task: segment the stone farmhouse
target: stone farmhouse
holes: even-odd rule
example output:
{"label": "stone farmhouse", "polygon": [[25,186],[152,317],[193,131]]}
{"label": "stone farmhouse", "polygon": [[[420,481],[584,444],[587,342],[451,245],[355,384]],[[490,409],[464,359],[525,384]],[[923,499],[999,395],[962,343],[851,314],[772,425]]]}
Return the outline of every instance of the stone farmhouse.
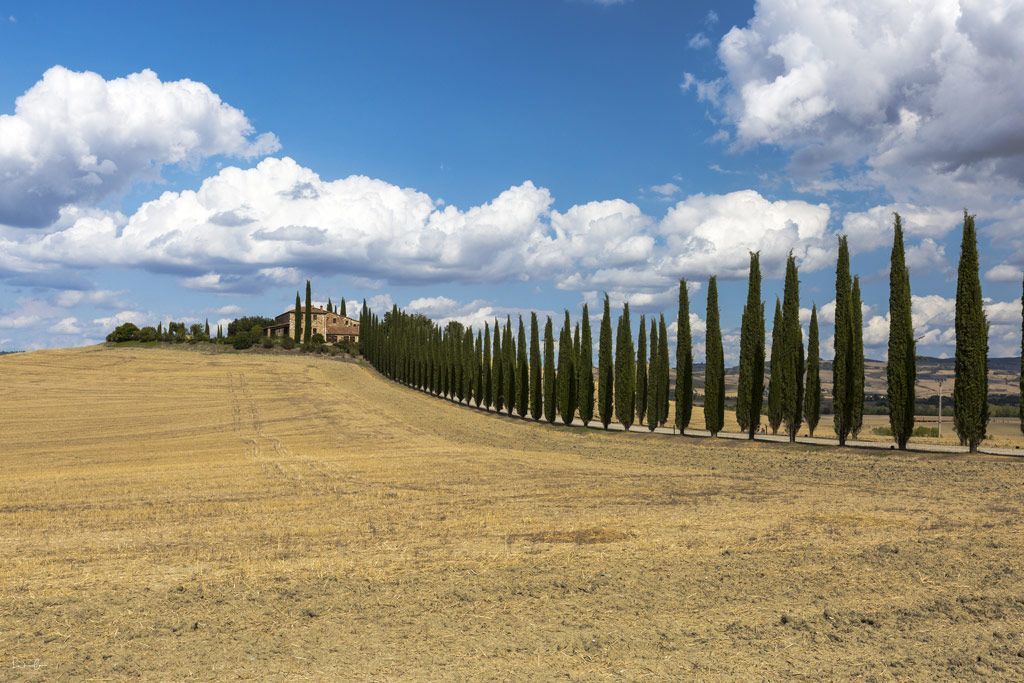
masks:
{"label": "stone farmhouse", "polygon": [[[314,307],[310,310],[311,320],[311,334],[321,334],[328,343],[343,341],[359,342],[359,321],[319,307]],[[293,308],[275,317],[275,324],[265,328],[265,335],[274,337],[294,336],[295,312]],[[304,322],[305,307],[302,312]]]}

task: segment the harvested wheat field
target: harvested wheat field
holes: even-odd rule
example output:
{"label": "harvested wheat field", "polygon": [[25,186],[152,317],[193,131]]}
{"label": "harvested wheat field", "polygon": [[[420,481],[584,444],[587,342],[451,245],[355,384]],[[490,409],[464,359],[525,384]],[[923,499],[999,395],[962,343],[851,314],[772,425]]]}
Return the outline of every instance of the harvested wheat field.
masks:
{"label": "harvested wheat field", "polygon": [[467,410],[385,381],[360,364],[297,355],[213,354],[187,349],[95,348],[22,354],[0,358],[0,679],[153,678],[568,679],[1024,678],[1023,461],[1011,458],[896,454],[551,428]]}

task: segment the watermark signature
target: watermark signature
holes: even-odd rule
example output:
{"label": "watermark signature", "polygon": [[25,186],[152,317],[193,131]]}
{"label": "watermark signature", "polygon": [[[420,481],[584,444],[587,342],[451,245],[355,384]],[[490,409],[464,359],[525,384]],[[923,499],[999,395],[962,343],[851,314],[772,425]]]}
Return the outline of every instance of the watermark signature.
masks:
{"label": "watermark signature", "polygon": [[27,657],[12,657],[12,668],[16,670],[38,670],[43,668],[47,665],[39,658]]}

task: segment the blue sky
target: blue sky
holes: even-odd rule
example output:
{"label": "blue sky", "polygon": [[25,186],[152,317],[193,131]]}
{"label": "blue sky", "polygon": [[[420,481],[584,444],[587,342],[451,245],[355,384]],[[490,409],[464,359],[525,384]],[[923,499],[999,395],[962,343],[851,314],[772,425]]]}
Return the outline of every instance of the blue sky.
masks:
{"label": "blue sky", "polygon": [[[1020,324],[1020,271],[1024,261],[1020,95],[1022,3],[922,2],[863,7],[838,0],[797,11],[779,0],[756,3],[606,2],[545,0],[536,2],[186,3],[161,8],[152,3],[0,3],[0,221],[0,349],[93,344],[120,320],[219,319],[285,310],[305,277],[313,279],[316,298],[369,299],[472,322],[525,309],[575,311],[605,290],[643,312],[675,317],[673,283],[680,276],[699,284],[691,295],[699,338],[706,276],[719,273],[727,355],[733,355],[743,296],[746,253],[758,248],[772,277],[791,248],[801,262],[802,304],[823,306],[826,339],[836,234],[848,232],[865,291],[866,344],[875,358],[884,355],[891,211],[898,208],[907,220],[917,327],[924,353],[950,354],[956,262],[963,206],[978,214],[985,295],[990,298],[994,356],[1017,352]],[[780,279],[765,280],[766,300],[781,292]]]}

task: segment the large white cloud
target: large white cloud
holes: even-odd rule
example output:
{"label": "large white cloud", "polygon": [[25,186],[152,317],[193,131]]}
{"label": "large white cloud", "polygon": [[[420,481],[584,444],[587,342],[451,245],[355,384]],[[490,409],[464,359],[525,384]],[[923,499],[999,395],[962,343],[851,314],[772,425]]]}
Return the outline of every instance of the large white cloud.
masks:
{"label": "large white cloud", "polygon": [[124,188],[135,179],[156,179],[164,165],[193,163],[214,155],[250,157],[271,153],[280,147],[272,133],[255,136],[252,124],[242,111],[227,104],[205,84],[189,80],[163,82],[149,69],[110,81],[93,72],[76,72],[56,65],[16,101],[14,113],[0,116],[0,224],[40,228],[55,221],[61,207],[70,204],[90,204]]}
{"label": "large white cloud", "polygon": [[826,204],[812,204],[802,201],[771,201],[751,189],[722,195],[694,195],[676,204],[661,221],[660,232],[666,239],[672,271],[702,276],[717,274],[723,277],[745,277],[749,264],[749,251],[760,251],[763,271],[776,274],[782,271],[788,254],[793,251],[804,268],[811,270],[822,267],[831,259],[833,245],[827,231],[830,210]]}
{"label": "large white cloud", "polygon": [[244,291],[272,284],[291,284],[308,272],[342,273],[394,283],[437,282],[493,282],[516,279],[555,283],[563,289],[579,291],[616,290],[641,298],[668,293],[680,277],[700,279],[717,272],[722,277],[745,277],[748,250],[760,250],[766,272],[780,271],[787,253],[793,249],[807,270],[831,263],[832,237],[826,234],[829,207],[798,201],[771,201],[752,191],[688,197],[671,208],[661,221],[643,213],[635,204],[619,199],[592,202],[556,211],[549,191],[528,181],[506,190],[488,202],[466,209],[440,205],[424,193],[360,175],[328,181],[289,158],[267,158],[251,169],[224,168],[194,191],[168,192],[142,206],[132,215],[65,207],[57,224],[43,235],[16,233],[0,240],[0,248],[13,259],[11,268],[126,266],[181,273],[184,287],[215,292]]}
{"label": "large white cloud", "polygon": [[1024,89],[1019,87],[1024,59],[1024,4],[1019,0],[832,0],[810,3],[787,0],[758,0],[748,26],[732,28],[722,39],[717,51],[726,75],[717,81],[701,82],[689,74],[683,86],[696,87],[699,96],[720,106],[735,129],[738,145],[777,144],[794,152],[794,167],[816,175],[833,164],[866,165],[868,180],[882,184],[899,200],[920,196],[970,198],[972,191],[982,187],[987,194],[1017,191],[1024,172]]}

